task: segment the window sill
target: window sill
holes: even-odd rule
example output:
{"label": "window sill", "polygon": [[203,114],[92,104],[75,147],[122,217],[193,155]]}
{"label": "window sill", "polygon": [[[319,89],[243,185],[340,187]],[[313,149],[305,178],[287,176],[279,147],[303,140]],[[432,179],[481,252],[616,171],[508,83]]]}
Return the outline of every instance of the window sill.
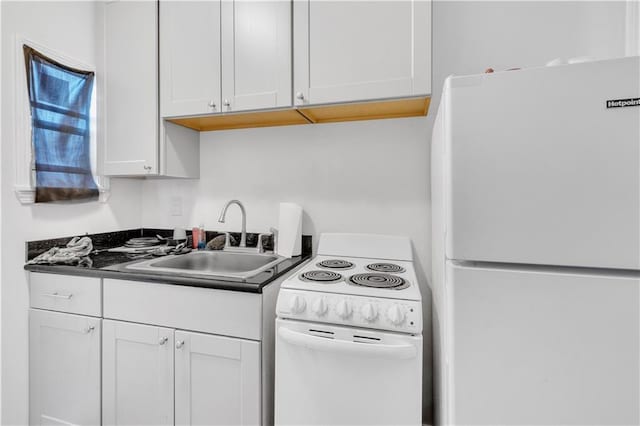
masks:
{"label": "window sill", "polygon": [[[35,204],[35,189],[29,186],[25,187],[19,186],[14,186],[14,191],[18,199],[22,205]],[[110,192],[108,188],[100,188],[98,202],[105,203],[108,199],[110,195]]]}

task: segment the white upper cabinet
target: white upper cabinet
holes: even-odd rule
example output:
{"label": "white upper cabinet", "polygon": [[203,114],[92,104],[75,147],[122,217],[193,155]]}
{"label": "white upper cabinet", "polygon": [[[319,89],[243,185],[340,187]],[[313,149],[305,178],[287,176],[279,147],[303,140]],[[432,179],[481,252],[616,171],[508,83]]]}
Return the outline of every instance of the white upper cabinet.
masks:
{"label": "white upper cabinet", "polygon": [[100,425],[100,346],[101,320],[97,318],[31,309],[29,313],[30,334],[29,338],[30,364],[29,378],[30,386],[30,398],[29,405],[31,425]]}
{"label": "white upper cabinet", "polygon": [[260,342],[181,331],[175,331],[175,423],[181,425],[261,425],[261,395]]}
{"label": "white upper cabinet", "polygon": [[291,3],[287,1],[259,1],[223,0],[221,25],[222,33],[222,77],[223,111],[237,111],[291,106],[291,83],[292,79],[291,58]]}
{"label": "white upper cabinet", "polygon": [[[102,174],[109,176],[165,176],[195,178],[199,177],[199,133],[160,121],[159,115],[158,76],[158,3],[153,1],[114,1],[104,2],[105,36],[105,134],[102,161]],[[184,85],[177,88],[184,92],[183,86],[194,82],[183,69],[178,80]],[[206,87],[198,85],[194,91],[206,92]],[[188,33],[190,26],[186,24],[179,34]],[[206,5],[210,3],[203,2],[197,4]],[[216,91],[219,98],[219,84]]]}
{"label": "white upper cabinet", "polygon": [[294,15],[294,103],[300,105],[345,102],[425,95],[431,93],[431,2],[422,0],[352,1],[295,0],[293,5]]}
{"label": "white upper cabinet", "polygon": [[106,125],[103,155],[103,175],[158,175],[158,155],[159,127],[157,110],[158,100],[157,75],[157,6],[155,2],[145,1],[113,1],[105,3],[105,121]]}
{"label": "white upper cabinet", "polygon": [[213,113],[221,111],[221,46],[220,15],[221,4],[219,0],[207,1],[192,1],[160,0],[160,68],[161,116],[166,117]]}
{"label": "white upper cabinet", "polygon": [[291,95],[292,68],[291,61],[291,2],[277,0],[261,1],[226,0],[217,1],[188,1],[160,0],[160,71],[161,117],[177,117],[291,106],[292,102]]}

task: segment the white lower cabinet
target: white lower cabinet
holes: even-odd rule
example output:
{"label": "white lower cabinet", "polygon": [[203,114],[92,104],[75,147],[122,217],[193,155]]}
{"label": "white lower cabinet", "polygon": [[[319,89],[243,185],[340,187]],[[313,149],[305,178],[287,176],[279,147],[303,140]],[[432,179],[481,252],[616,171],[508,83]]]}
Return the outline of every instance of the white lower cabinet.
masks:
{"label": "white lower cabinet", "polygon": [[174,331],[171,329],[116,321],[104,320],[103,347],[103,423],[107,425],[144,425],[172,425],[174,420],[173,405],[174,392],[173,379],[173,363],[174,359],[173,342]]}
{"label": "white lower cabinet", "polygon": [[210,425],[260,425],[260,388],[260,343],[247,340],[180,331],[175,331],[176,344],[175,361],[175,421],[177,425],[205,424]]}
{"label": "white lower cabinet", "polygon": [[135,424],[174,425],[174,399],[175,403],[175,425],[257,425],[261,423],[261,382],[260,343],[255,341],[182,331],[121,321],[104,320],[103,347],[103,425],[128,425]]}
{"label": "white lower cabinet", "polygon": [[30,357],[29,361],[30,375],[30,425],[100,425],[100,351],[101,319],[86,316],[30,309],[29,313],[30,329]]}
{"label": "white lower cabinet", "polygon": [[39,425],[243,425],[273,425],[273,373],[275,302],[283,276],[262,289],[262,294],[143,282],[30,273],[30,424]]}

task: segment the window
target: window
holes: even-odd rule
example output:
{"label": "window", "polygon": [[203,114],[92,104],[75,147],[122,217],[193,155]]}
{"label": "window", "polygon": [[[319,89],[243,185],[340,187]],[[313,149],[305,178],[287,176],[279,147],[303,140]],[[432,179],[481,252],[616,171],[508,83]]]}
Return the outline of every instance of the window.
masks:
{"label": "window", "polygon": [[92,71],[85,71],[69,67],[47,57],[25,44],[24,51],[31,116],[31,125],[32,145],[35,169],[35,202],[44,202],[98,199],[99,191],[92,174],[90,138],[91,118],[90,111],[95,75]]}

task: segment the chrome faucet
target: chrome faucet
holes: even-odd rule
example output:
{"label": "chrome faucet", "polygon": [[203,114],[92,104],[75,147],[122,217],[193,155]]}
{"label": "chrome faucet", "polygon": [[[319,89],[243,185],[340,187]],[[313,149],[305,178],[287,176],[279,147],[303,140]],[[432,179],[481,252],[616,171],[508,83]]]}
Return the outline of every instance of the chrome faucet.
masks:
{"label": "chrome faucet", "polygon": [[[242,216],[242,220],[241,237],[239,247],[242,248],[246,248],[246,211],[242,203],[238,200],[233,199],[227,202],[222,210],[218,220],[218,222],[223,223],[225,222],[225,218],[227,210],[231,204],[237,204],[241,211]],[[225,247],[229,244],[225,244]]]}

